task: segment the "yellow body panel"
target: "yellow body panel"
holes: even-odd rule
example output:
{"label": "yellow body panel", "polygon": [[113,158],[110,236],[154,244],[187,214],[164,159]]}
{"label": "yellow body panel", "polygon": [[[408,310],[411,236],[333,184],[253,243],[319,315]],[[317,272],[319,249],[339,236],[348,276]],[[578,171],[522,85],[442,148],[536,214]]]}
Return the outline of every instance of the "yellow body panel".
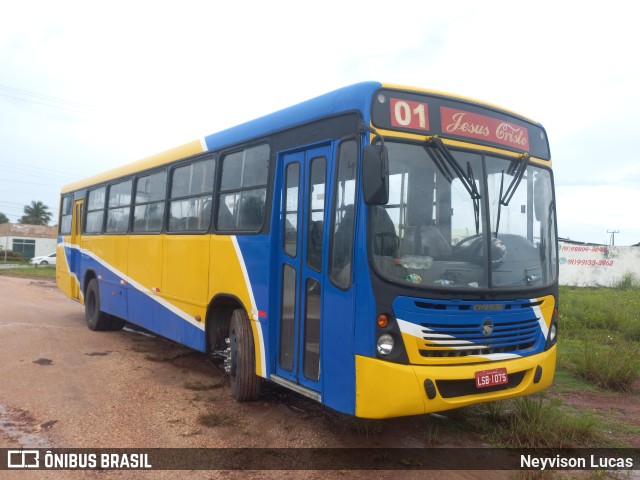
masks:
{"label": "yellow body panel", "polygon": [[[478,403],[511,398],[534,393],[550,386],[554,377],[557,346],[553,346],[550,350],[534,356],[524,357],[506,361],[487,363],[480,365],[437,366],[402,365],[368,357],[356,356],[356,416],[367,418],[386,418],[398,416],[414,415],[447,410]],[[424,387],[425,380],[430,379],[435,383],[439,380],[464,380],[475,381],[475,372],[479,370],[506,367],[508,373],[526,371],[520,386],[507,390],[460,396],[453,398],[443,398],[439,391],[434,399],[428,399]],[[533,382],[536,366],[542,367],[542,375],[538,383]]]}
{"label": "yellow body panel", "polygon": [[58,287],[64,294],[70,298],[78,299],[77,290],[78,289],[76,276],[71,273],[64,251],[64,247],[63,244],[58,244],[56,248],[56,283]]}
{"label": "yellow body panel", "polygon": [[129,235],[129,254],[134,261],[129,262],[128,268],[130,277],[134,279],[149,290],[154,291],[162,291],[162,251],[163,239],[161,235]]}
{"label": "yellow body panel", "polygon": [[193,303],[202,306],[206,306],[210,298],[205,280],[209,274],[209,246],[211,235],[163,235],[162,280],[161,292],[163,296]]}
{"label": "yellow body panel", "polygon": [[258,313],[246,280],[244,275],[245,269],[240,251],[234,241],[233,237],[213,235],[211,239],[210,247],[211,267],[209,274],[209,284],[212,297],[218,294],[229,294],[235,296],[242,302],[249,317],[254,339],[256,364],[256,373],[264,377],[266,373],[264,362],[264,345]]}

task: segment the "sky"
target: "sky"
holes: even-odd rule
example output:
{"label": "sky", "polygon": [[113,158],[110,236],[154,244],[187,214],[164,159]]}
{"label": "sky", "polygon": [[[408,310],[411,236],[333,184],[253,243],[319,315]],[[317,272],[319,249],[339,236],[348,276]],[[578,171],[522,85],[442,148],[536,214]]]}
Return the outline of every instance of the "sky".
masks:
{"label": "sky", "polygon": [[30,1],[0,0],[0,210],[14,223],[22,216],[24,206],[35,200],[44,202],[57,218],[59,192],[62,185],[168,149],[349,84],[371,80],[423,87],[472,97],[516,111],[543,124],[548,133],[555,172],[559,236],[577,241],[611,244],[613,231],[616,246],[640,243],[640,156],[635,145],[640,137],[640,34],[633,2],[553,1],[367,1],[194,1]]}

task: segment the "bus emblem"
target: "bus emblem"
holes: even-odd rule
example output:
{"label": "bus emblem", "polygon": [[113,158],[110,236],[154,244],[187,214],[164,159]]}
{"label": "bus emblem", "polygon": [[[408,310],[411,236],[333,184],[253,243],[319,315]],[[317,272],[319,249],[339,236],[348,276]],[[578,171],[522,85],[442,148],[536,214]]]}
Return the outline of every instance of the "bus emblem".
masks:
{"label": "bus emblem", "polygon": [[490,336],[493,332],[494,328],[494,324],[492,320],[493,319],[487,318],[483,321],[482,326],[482,332],[484,336]]}

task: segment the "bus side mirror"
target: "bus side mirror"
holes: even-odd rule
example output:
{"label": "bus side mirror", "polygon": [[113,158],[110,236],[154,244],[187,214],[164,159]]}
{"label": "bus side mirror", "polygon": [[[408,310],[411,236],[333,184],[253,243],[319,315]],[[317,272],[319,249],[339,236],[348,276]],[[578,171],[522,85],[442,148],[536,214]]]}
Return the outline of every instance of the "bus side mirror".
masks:
{"label": "bus side mirror", "polygon": [[389,193],[388,151],[386,147],[382,145],[377,144],[365,147],[363,154],[363,174],[362,172],[364,200],[367,205],[384,205],[388,203]]}

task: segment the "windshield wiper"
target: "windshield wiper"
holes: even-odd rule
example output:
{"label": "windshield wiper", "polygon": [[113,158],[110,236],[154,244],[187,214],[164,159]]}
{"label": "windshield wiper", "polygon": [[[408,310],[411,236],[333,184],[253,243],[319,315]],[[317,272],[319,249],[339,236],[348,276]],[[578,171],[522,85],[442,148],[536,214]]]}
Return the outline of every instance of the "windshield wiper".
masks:
{"label": "windshield wiper", "polygon": [[481,196],[477,187],[470,162],[467,162],[467,174],[439,137],[435,135],[427,139],[426,144],[432,148],[426,149],[432,159],[449,183],[453,182],[454,176],[451,172],[452,169],[458,179],[459,178],[462,184],[469,194],[473,202],[476,233],[479,234],[480,222],[480,208],[479,203]]}
{"label": "windshield wiper", "polygon": [[[521,181],[527,168],[530,158],[529,154],[523,154],[518,163],[513,163],[508,170],[507,173],[514,176],[506,191],[502,195],[502,184],[501,187],[500,204],[507,206],[511,200]],[[502,173],[502,181],[504,181],[504,170]]]}
{"label": "windshield wiper", "polygon": [[480,195],[478,191],[470,162],[467,162],[467,177],[470,182],[473,191],[471,195],[474,211],[474,215],[476,231],[476,235],[480,234],[479,233],[480,223]]}
{"label": "windshield wiper", "polygon": [[427,151],[438,167],[450,183],[454,178],[451,169],[454,172],[456,177],[460,179],[464,187],[473,199],[478,201],[481,197],[474,180],[470,164],[468,164],[468,173],[465,173],[462,167],[437,135],[428,138],[426,142],[428,146],[433,147],[432,149],[427,149]]}
{"label": "windshield wiper", "polygon": [[530,157],[529,154],[523,154],[518,163],[512,163],[507,172],[508,174],[513,175],[513,177],[506,191],[503,192],[505,172],[502,170],[500,189],[500,197],[498,206],[496,222],[495,237],[497,238],[499,229],[501,210],[502,205],[508,206],[523,177],[528,165]]}

